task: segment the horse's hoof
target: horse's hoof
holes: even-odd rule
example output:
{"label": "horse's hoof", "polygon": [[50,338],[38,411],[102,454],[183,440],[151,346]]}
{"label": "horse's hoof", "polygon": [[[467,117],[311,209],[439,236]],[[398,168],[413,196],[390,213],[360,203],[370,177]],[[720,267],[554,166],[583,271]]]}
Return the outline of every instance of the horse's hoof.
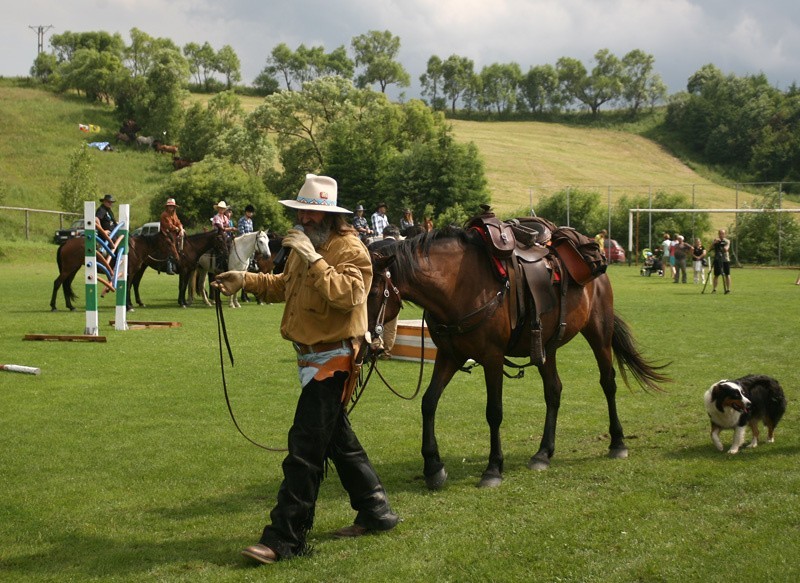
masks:
{"label": "horse's hoof", "polygon": [[51,307],[51,312],[56,312],[57,310],[57,308],[55,307]]}
{"label": "horse's hoof", "polygon": [[433,490],[438,490],[442,488],[446,482],[448,475],[445,469],[442,468],[434,474],[430,476],[425,476],[425,482],[428,489]]}
{"label": "horse's hoof", "polygon": [[549,469],[550,465],[549,460],[545,460],[534,456],[528,461],[527,467],[532,470],[541,471]]}
{"label": "horse's hoof", "polygon": [[76,311],[76,308],[72,307],[71,308],[70,306],[69,311],[72,312]]}
{"label": "horse's hoof", "polygon": [[502,483],[502,477],[495,474],[484,474],[476,487],[481,488],[494,488],[499,487]]}
{"label": "horse's hoof", "polygon": [[608,457],[614,459],[628,459],[628,448],[618,448],[616,449],[610,449],[608,453]]}

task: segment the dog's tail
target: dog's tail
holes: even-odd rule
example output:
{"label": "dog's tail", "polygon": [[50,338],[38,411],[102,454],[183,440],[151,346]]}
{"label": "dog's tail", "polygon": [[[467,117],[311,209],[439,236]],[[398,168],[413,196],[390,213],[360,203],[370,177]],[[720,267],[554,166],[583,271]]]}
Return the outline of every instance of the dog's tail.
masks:
{"label": "dog's tail", "polygon": [[662,372],[669,364],[657,365],[644,359],[637,347],[631,331],[627,324],[615,312],[612,340],[612,349],[624,382],[629,386],[627,372],[631,373],[635,379],[643,388],[658,391],[662,391],[660,383],[672,382],[672,379]]}

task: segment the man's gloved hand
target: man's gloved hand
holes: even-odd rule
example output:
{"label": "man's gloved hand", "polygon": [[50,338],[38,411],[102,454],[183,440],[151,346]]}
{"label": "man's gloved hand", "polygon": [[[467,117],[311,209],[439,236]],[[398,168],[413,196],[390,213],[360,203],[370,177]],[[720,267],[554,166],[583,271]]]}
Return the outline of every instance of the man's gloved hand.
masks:
{"label": "man's gloved hand", "polygon": [[239,291],[244,287],[245,279],[245,271],[229,271],[217,275],[211,285],[213,287],[218,289],[225,295],[229,296]]}
{"label": "man's gloved hand", "polygon": [[306,234],[298,230],[290,229],[281,244],[294,250],[310,264],[311,264],[322,258],[322,257],[315,249],[311,241]]}

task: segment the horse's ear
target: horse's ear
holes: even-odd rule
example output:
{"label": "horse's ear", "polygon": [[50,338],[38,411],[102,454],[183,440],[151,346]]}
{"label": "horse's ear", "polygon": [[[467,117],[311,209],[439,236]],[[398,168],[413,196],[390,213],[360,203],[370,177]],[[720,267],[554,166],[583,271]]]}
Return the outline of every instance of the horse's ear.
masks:
{"label": "horse's ear", "polygon": [[377,252],[372,252],[370,253],[372,261],[375,270],[381,271],[388,267],[396,258],[394,255],[385,256]]}

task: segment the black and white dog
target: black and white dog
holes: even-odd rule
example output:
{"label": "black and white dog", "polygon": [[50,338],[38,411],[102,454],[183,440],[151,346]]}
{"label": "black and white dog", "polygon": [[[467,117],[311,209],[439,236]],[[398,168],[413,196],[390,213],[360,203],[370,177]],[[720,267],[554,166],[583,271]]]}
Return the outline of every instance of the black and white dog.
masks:
{"label": "black and white dog", "polygon": [[763,421],[768,431],[768,442],[773,443],[775,428],[785,412],[787,402],[782,388],[777,380],[765,375],[749,375],[733,380],[721,380],[710,387],[704,395],[705,406],[711,422],[711,440],[720,452],[724,449],[718,433],[723,429],[734,429],[734,438],[728,453],[736,455],[744,440],[745,427],[749,425],[753,435],[752,442],[746,447],[757,447],[759,434],[758,422]]}

